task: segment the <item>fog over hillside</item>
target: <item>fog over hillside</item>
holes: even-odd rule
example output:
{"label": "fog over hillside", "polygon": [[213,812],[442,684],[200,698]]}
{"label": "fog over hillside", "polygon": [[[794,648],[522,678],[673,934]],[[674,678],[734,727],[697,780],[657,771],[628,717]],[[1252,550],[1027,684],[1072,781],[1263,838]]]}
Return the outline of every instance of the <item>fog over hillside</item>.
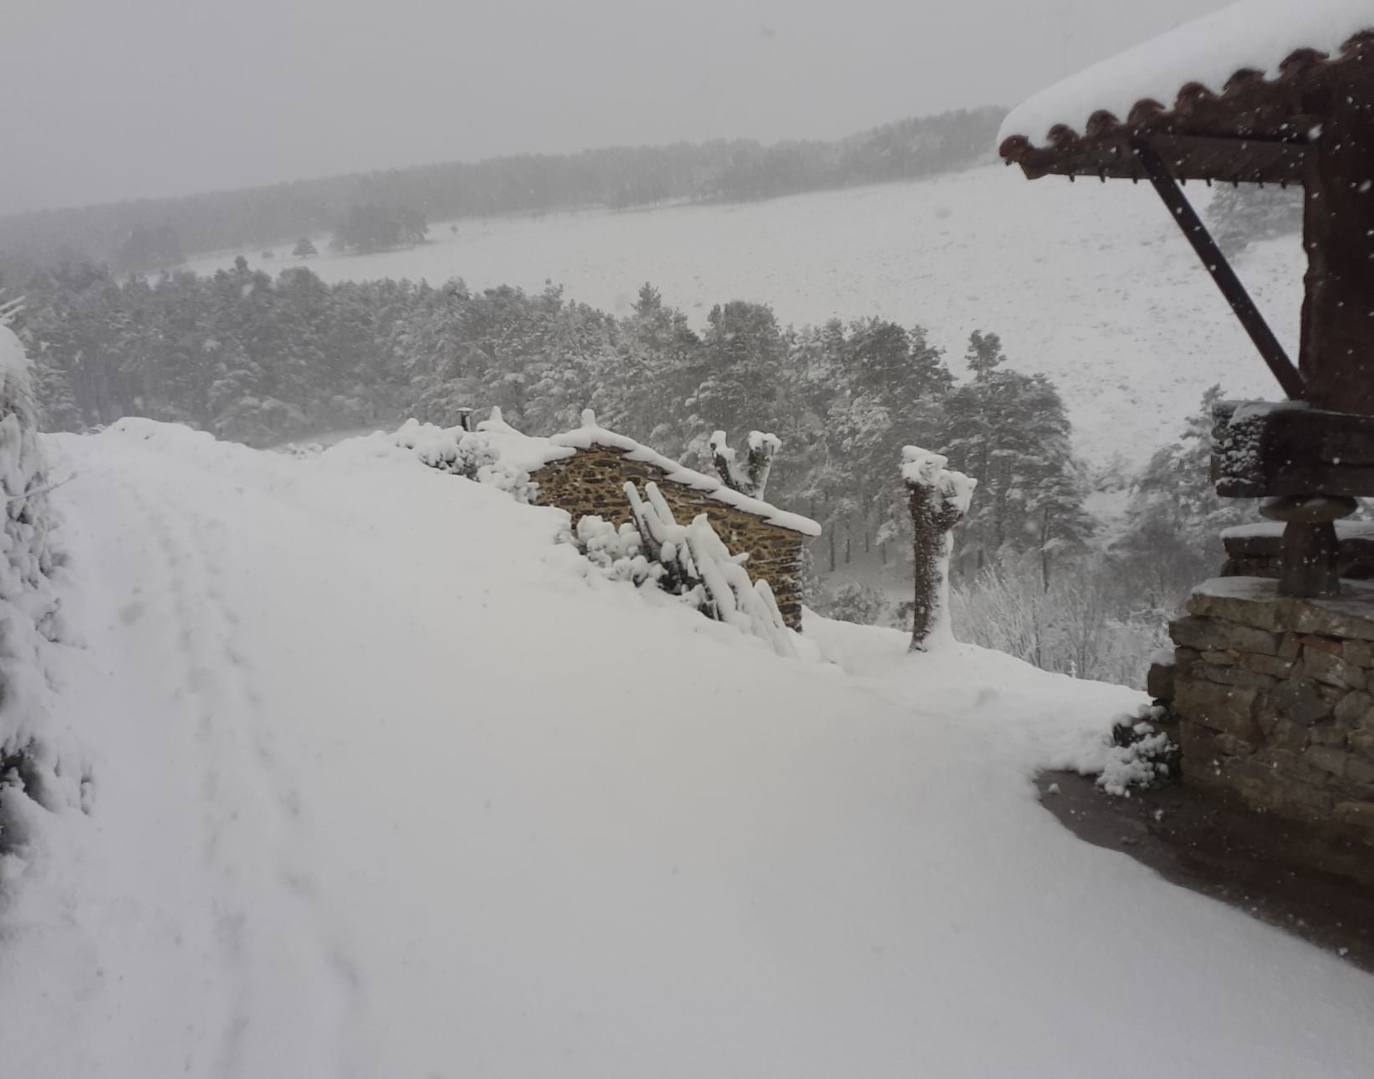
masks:
{"label": "fog over hillside", "polygon": [[[362,256],[328,254],[300,263],[325,280],[424,279],[434,286],[458,276],[476,290],[509,283],[536,292],[549,281],[564,286],[567,297],[619,315],[628,313],[640,284],[648,281],[700,326],[712,305],[736,298],[770,305],[781,322],[802,325],[875,316],[924,327],[956,366],[973,329],[995,330],[1017,369],[1044,372],[1057,383],[1070,409],[1078,453],[1099,465],[1119,454],[1136,465],[1176,435],[1206,389],[1217,382],[1235,396],[1271,394],[1271,376],[1153,193],[1146,186],[1026,182],[1020,174],[995,165],[923,181],[803,195],[748,204],[529,216],[435,224],[428,245]],[[1296,236],[1289,235],[1245,249],[1238,270],[1282,338],[1296,339],[1302,256]],[[189,267],[204,274],[232,263],[234,253],[194,260]],[[249,250],[249,262],[272,273],[281,265]]]}

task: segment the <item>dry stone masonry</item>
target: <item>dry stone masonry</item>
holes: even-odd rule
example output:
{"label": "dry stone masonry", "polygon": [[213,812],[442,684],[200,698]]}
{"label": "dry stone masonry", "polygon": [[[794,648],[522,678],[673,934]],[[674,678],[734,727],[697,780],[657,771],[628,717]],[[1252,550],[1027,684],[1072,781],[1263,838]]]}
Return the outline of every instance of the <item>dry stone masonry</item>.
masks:
{"label": "dry stone masonry", "polygon": [[[745,567],[752,581],[767,580],[788,628],[801,629],[803,545],[813,533],[802,527],[788,527],[792,514],[754,512],[719,497],[719,484],[684,482],[673,477],[705,478],[676,466],[665,468],[632,447],[598,444],[593,437],[590,444],[561,459],[553,460],[530,473],[538,487],[537,503],[565,509],[576,521],[585,515],[597,515],[618,525],[631,521],[630,507],[624,493],[627,481],[639,487],[654,482],[678,521],[690,521],[699,514],[705,514],[730,551],[749,554]],[[814,524],[798,518],[804,526]],[[760,503],[762,511],[772,509]]]}
{"label": "dry stone masonry", "polygon": [[1225,792],[1256,808],[1374,846],[1374,585],[1345,581],[1342,596],[1328,600],[1279,597],[1274,579],[1230,576],[1199,586],[1187,603],[1187,616],[1172,622],[1173,661],[1157,663],[1150,671],[1149,690],[1176,714],[1186,783]]}

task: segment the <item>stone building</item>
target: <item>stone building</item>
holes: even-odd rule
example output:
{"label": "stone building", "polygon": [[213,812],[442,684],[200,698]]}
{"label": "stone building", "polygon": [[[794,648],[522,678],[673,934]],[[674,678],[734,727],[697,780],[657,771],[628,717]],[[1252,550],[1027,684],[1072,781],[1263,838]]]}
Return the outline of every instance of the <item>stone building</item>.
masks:
{"label": "stone building", "polygon": [[803,547],[822,530],[816,522],[730,488],[720,479],[692,470],[620,434],[601,428],[587,412],[582,428],[541,440],[520,435],[496,417],[478,425],[486,436],[520,441],[521,447],[502,446],[502,460],[518,459],[537,487],[536,503],[564,509],[576,520],[593,514],[619,525],[632,521],[624,484],[655,483],[680,523],[686,523],[704,513],[731,553],[749,555],[744,565],[752,580],[767,579],[785,623],[794,630],[801,630]]}

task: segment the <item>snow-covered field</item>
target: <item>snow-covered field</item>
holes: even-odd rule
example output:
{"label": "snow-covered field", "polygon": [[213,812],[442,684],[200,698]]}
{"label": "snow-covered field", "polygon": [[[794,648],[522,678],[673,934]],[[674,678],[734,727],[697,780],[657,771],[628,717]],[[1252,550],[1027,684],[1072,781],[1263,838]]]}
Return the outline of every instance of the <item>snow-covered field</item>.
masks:
{"label": "snow-covered field", "polygon": [[0,1073],[49,1079],[117,1077],[780,1076],[1367,1078],[1374,1055],[1374,979],[1233,909],[1168,884],[1126,857],[1081,843],[1037,806],[1029,777],[1038,766],[1090,763],[1109,717],[1139,700],[1122,688],[1071,681],[965,645],[909,657],[901,634],[813,620],[808,633],[831,662],[776,659],[762,643],[597,577],[553,538],[563,518],[354,439],[311,459],[257,452],[149,421],[124,421],[99,435],[52,440],[75,478],[54,492],[72,559],[65,604],[83,647],[65,649],[54,673],[56,717],[84,734],[95,779],[93,813],[53,816],[24,867],[9,870],[13,901],[0,924]]}
{"label": "snow-covered field", "polygon": [[[1119,452],[1135,463],[1175,435],[1208,386],[1219,382],[1235,395],[1275,396],[1280,391],[1149,185],[1025,180],[1019,171],[996,165],[925,181],[802,195],[765,202],[624,212],[596,211],[458,222],[456,236],[445,222],[431,226],[431,245],[368,256],[324,256],[305,263],[327,280],[406,277],[438,282],[460,275],[475,289],[505,283],[538,290],[548,281],[564,284],[568,296],[614,312],[627,312],[641,283],[649,281],[701,323],[711,304],[736,298],[768,302],[783,321],[801,324],[876,315],[925,326],[954,361],[960,358],[973,329],[998,331],[1015,367],[1052,375],[1069,403],[1081,452],[1098,464]],[[1289,343],[1296,338],[1302,256],[1296,239],[1261,244],[1242,257],[1237,268],[1280,336]],[[199,260],[192,268],[205,273],[232,260],[232,254]],[[260,261],[250,252],[250,261],[274,272],[293,260]],[[1208,191],[1190,186],[1189,193],[1205,205]]]}

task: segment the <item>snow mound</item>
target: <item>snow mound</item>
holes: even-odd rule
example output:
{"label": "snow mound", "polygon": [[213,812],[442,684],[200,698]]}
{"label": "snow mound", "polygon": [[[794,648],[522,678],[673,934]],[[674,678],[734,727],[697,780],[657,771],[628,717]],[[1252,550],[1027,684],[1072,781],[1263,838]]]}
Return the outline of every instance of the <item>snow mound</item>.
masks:
{"label": "snow mound", "polygon": [[99,761],[91,842],[68,851],[49,889],[24,888],[24,915],[4,928],[0,983],[0,1054],[5,1074],[113,1079],[135,1076],[718,1076],[1116,1076],[1364,1077],[1374,1053],[1374,979],[1242,913],[1167,884],[1126,857],[1079,842],[1035,804],[1035,770],[1102,763],[1105,724],[1142,702],[1140,693],[1058,677],[968,645],[912,657],[902,633],[807,619],[806,642],[830,662],[776,658],[766,644],[606,577],[557,536],[567,516],[418,465],[413,450],[361,439],[304,459],[228,446],[181,428],[127,421],[96,435],[49,440],[79,474],[54,492],[72,562],[61,593],[87,649],[62,668],[53,719],[77,725]]}

